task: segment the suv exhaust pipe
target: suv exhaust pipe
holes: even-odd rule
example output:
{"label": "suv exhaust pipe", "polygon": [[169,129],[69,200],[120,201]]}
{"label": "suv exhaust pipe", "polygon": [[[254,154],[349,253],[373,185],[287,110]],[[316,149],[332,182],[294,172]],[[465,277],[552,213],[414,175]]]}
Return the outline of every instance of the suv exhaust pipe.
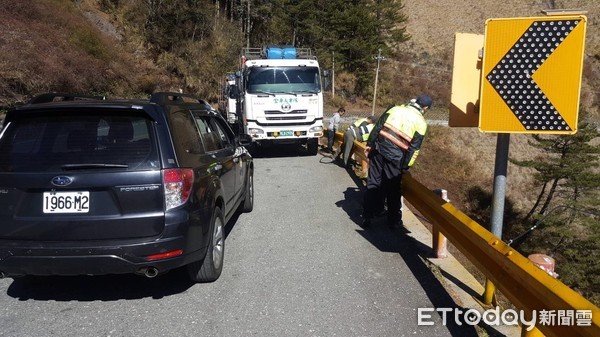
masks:
{"label": "suv exhaust pipe", "polygon": [[156,277],[159,273],[158,269],[154,267],[149,267],[145,268],[142,268],[140,271],[144,276],[148,278],[152,278]]}

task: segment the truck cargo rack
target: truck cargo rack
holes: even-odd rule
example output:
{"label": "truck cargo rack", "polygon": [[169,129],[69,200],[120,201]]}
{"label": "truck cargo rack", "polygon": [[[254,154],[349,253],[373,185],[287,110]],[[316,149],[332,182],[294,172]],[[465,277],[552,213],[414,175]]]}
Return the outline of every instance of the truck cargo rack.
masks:
{"label": "truck cargo rack", "polygon": [[317,57],[312,54],[312,50],[309,48],[297,48],[289,46],[266,46],[268,47],[256,48],[242,48],[242,55],[247,59],[245,60],[266,59],[267,57],[267,49],[273,47],[285,49],[286,48],[291,48],[295,49],[296,53],[296,59],[317,59]]}

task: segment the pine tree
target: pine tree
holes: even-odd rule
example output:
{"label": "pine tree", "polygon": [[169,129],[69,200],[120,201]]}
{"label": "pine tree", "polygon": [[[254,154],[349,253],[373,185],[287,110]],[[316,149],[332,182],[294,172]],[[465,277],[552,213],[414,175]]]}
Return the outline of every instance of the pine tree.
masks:
{"label": "pine tree", "polygon": [[579,202],[582,197],[595,193],[600,185],[600,173],[598,173],[600,148],[591,142],[600,137],[600,133],[596,127],[590,124],[583,124],[575,135],[548,136],[532,135],[534,141],[530,141],[529,144],[544,151],[545,157],[522,161],[512,160],[517,165],[535,169],[534,179],[541,186],[541,190],[534,205],[527,215],[524,220],[529,221],[537,211],[538,216],[545,215],[557,196],[565,202]]}
{"label": "pine tree", "polygon": [[404,22],[408,19],[402,12],[403,6],[400,0],[365,0],[343,1],[336,0],[327,2],[326,13],[329,30],[329,40],[323,47],[335,53],[343,69],[356,75],[358,80],[356,91],[360,94],[364,94],[373,81],[375,64],[372,57],[377,55],[378,49],[382,49],[384,53],[388,53],[396,49],[399,44],[411,38],[406,32]]}
{"label": "pine tree", "polygon": [[404,23],[408,19],[402,12],[403,6],[400,0],[355,0],[351,1],[333,0],[250,0],[252,9],[250,15],[251,24],[250,43],[253,47],[268,44],[291,44],[297,47],[311,47],[322,58],[335,53],[336,61],[340,68],[357,75],[357,92],[364,92],[373,81],[375,63],[373,57],[380,48],[387,55],[396,50],[399,44],[409,39]]}
{"label": "pine tree", "polygon": [[600,255],[600,213],[598,209],[600,205],[600,148],[597,144],[600,134],[598,127],[591,124],[583,124],[575,135],[553,136],[534,135],[531,145],[544,151],[544,155],[528,161],[511,161],[518,165],[532,168],[536,171],[534,178],[541,188],[537,200],[525,219],[530,225],[534,223],[536,228],[526,241],[522,240],[513,244],[527,254],[535,252],[548,254],[556,259],[557,271],[561,280],[596,304],[600,304],[600,266],[598,262]]}
{"label": "pine tree", "polygon": [[396,51],[398,47],[398,44],[406,41],[410,39],[410,35],[407,33],[406,28],[403,24],[408,18],[403,12],[404,6],[400,1],[394,0],[375,0],[372,5],[377,27],[377,35],[381,42],[381,48],[386,53]]}

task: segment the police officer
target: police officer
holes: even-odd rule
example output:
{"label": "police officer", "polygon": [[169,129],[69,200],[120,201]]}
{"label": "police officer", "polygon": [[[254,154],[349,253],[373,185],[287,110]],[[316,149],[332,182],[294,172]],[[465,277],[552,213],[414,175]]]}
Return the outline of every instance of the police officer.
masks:
{"label": "police officer", "polygon": [[367,190],[364,196],[363,205],[363,227],[368,227],[375,213],[383,209],[383,205],[386,198],[388,207],[387,220],[389,226],[402,225],[401,202],[401,181],[402,173],[407,171],[413,164],[418,155],[427,127],[423,114],[432,106],[432,98],[426,95],[422,95],[406,104],[389,108],[379,119],[369,137],[365,151],[365,155],[369,158],[369,174],[367,182]]}
{"label": "police officer", "polygon": [[351,124],[344,134],[344,141],[342,147],[343,153],[340,151],[336,157],[343,155],[343,162],[344,166],[348,167],[351,152],[353,145],[354,139],[358,140],[362,142],[367,141],[371,131],[373,130],[375,119],[374,115],[369,117],[360,119]]}

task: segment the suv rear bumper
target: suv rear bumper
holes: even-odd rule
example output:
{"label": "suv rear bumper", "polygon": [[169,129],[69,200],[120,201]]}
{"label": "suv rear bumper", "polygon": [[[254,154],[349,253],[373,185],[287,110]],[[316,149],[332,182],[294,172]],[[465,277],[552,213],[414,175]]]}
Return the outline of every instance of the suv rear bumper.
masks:
{"label": "suv rear bumper", "polygon": [[47,242],[19,242],[11,241],[9,246],[0,239],[0,275],[8,276],[37,275],[96,275],[133,273],[142,274],[149,268],[154,268],[160,273],[182,266],[200,258],[201,251],[187,252],[174,257],[157,260],[148,260],[147,256],[179,250],[185,247],[184,237],[173,237],[143,242],[117,244],[113,241],[104,245],[99,242],[93,245],[85,246],[78,242],[68,247],[66,242],[55,243]]}

